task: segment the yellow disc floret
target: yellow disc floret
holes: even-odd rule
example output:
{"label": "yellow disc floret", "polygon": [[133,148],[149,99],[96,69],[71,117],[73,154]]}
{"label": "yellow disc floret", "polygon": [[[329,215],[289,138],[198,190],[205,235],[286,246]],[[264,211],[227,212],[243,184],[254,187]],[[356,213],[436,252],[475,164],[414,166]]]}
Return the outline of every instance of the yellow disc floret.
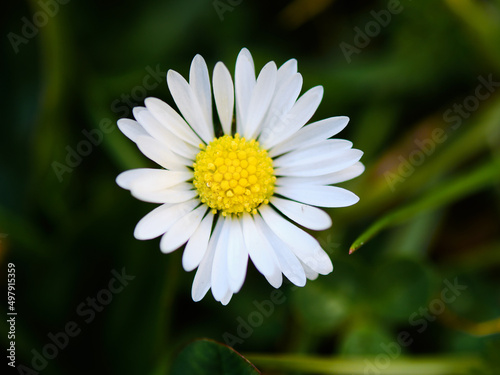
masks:
{"label": "yellow disc floret", "polygon": [[194,184],[200,196],[200,200],[211,208],[213,213],[221,212],[223,216],[230,214],[240,214],[244,212],[256,214],[256,208],[263,204],[267,204],[274,191],[275,177],[271,159],[266,150],[260,148],[259,143],[253,139],[248,141],[237,134],[233,137],[225,135],[212,141],[197,154],[194,166]]}

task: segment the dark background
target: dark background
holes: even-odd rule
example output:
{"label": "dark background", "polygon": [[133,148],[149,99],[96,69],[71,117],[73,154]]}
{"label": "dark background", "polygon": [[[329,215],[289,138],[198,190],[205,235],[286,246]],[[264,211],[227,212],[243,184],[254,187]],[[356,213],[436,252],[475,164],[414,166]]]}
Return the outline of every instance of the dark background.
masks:
{"label": "dark background", "polygon": [[[164,374],[178,350],[193,338],[206,337],[223,342],[228,333],[239,339],[231,343],[240,353],[297,353],[334,358],[373,358],[405,330],[414,341],[402,350],[408,357],[457,355],[488,363],[498,349],[500,326],[499,270],[500,260],[499,202],[500,114],[499,83],[484,88],[484,81],[500,82],[500,0],[471,1],[246,1],[69,1],[65,4],[43,0],[11,2],[1,15],[2,44],[0,168],[0,283],[7,289],[8,262],[15,264],[16,364],[33,367],[32,360],[51,340],[48,333],[57,334],[73,321],[80,330],[43,366],[43,374],[89,373]],[[170,255],[162,255],[157,240],[143,242],[133,239],[134,226],[154,205],[136,200],[114,183],[117,175],[126,169],[152,165],[116,127],[118,117],[131,117],[131,108],[152,95],[174,105],[165,81],[165,72],[171,68],[186,76],[192,59],[197,52],[205,58],[211,72],[216,62],[222,60],[233,74],[236,57],[242,46],[251,50],[258,70],[270,59],[279,64],[296,57],[306,90],[321,83],[325,89],[324,99],[313,120],[339,115],[350,116],[350,124],[340,135],[365,152],[362,161],[368,168],[361,177],[343,184],[362,199],[353,207],[329,210],[333,219],[332,229],[314,234],[332,258],[336,271],[297,290],[283,285],[284,296],[246,338],[239,333],[258,303],[270,299],[273,289],[251,264],[244,287],[225,308],[209,294],[200,303],[191,302],[190,289],[194,274],[181,270],[181,249]],[[350,256],[348,247],[371,225],[382,217],[390,226]],[[135,278],[119,292],[111,294],[103,290],[122,269]],[[455,280],[466,288],[440,311],[441,292]],[[32,31],[28,25],[39,12],[47,14],[45,22]],[[8,348],[6,319],[2,319],[0,340]],[[112,298],[106,306],[90,304],[98,296]],[[5,298],[0,307],[4,317],[9,305]],[[440,128],[445,135],[437,141],[435,130]],[[158,79],[151,71],[163,71]],[[86,134],[95,135],[91,145]]]}

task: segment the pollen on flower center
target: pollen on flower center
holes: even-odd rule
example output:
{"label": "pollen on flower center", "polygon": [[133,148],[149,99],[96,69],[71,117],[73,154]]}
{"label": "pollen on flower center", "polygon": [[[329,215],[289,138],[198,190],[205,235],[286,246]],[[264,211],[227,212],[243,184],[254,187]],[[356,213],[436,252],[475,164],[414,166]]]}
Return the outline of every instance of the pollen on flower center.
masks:
{"label": "pollen on flower center", "polygon": [[198,191],[201,201],[211,208],[213,213],[221,211],[222,215],[233,214],[239,214],[246,212],[257,214],[256,208],[262,204],[267,204],[274,191],[275,177],[271,159],[266,150],[260,148],[259,143],[253,139],[248,141],[237,134],[234,137],[227,135],[215,139],[197,154],[194,166],[194,184]]}

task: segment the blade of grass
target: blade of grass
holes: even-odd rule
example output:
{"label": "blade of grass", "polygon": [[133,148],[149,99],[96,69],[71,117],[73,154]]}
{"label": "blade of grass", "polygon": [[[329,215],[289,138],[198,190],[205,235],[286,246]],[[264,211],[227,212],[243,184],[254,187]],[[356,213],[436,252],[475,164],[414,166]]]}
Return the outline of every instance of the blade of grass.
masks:
{"label": "blade of grass", "polygon": [[349,254],[351,254],[379,232],[384,229],[402,222],[414,216],[419,213],[441,207],[483,188],[496,183],[500,180],[500,160],[494,160],[471,172],[443,183],[439,186],[434,188],[427,194],[413,203],[389,213],[375,222],[352,243]]}
{"label": "blade of grass", "polygon": [[[365,212],[376,212],[406,197],[414,196],[425,187],[430,185],[430,181],[436,182],[443,176],[447,175],[463,163],[486,149],[490,148],[489,140],[495,137],[494,131],[498,126],[498,119],[500,115],[500,96],[489,99],[488,105],[472,119],[468,120],[458,129],[453,131],[453,137],[445,141],[435,153],[429,156],[421,166],[417,167],[414,173],[408,177],[392,191],[384,176],[382,164],[387,155],[383,156],[378,164],[373,165],[356,183],[356,192],[364,191],[359,203],[343,212],[343,220],[356,220]],[[445,129],[445,125],[436,115],[429,119],[433,126]],[[397,155],[398,150],[391,150],[392,154]],[[397,174],[397,169],[390,172]]]}
{"label": "blade of grass", "polygon": [[448,6],[466,25],[476,39],[478,48],[495,66],[498,70],[500,67],[500,51],[498,48],[500,41],[500,25],[497,18],[498,13],[492,4],[485,2],[480,2],[469,0],[444,0]]}
{"label": "blade of grass", "polygon": [[363,357],[361,358],[324,358],[307,356],[285,355],[245,354],[245,357],[262,370],[299,371],[312,374],[325,374],[348,375],[365,374],[369,371],[378,371],[377,373],[383,375],[418,375],[422,374],[431,375],[455,375],[468,374],[472,369],[482,368],[481,362],[478,358],[469,356],[461,356],[460,358],[450,357],[436,357],[402,358],[391,361],[389,366],[378,367],[376,358]]}

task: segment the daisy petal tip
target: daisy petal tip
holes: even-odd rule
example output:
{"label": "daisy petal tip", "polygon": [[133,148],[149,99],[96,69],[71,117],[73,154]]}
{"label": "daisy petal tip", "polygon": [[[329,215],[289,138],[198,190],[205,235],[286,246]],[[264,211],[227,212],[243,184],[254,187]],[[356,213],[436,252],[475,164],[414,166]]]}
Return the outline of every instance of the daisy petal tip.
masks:
{"label": "daisy petal tip", "polygon": [[329,230],[327,229],[331,228],[333,223],[332,222],[331,217],[328,224],[326,222],[324,225],[316,227],[319,228],[314,230],[320,231]]}
{"label": "daisy petal tip", "polygon": [[169,254],[176,250],[177,250],[177,248],[165,247],[160,247],[161,252],[164,254]]}
{"label": "daisy petal tip", "polygon": [[124,180],[124,176],[122,175],[126,172],[122,172],[122,173],[118,175],[115,179],[115,183],[121,188],[126,189]]}
{"label": "daisy petal tip", "polygon": [[192,291],[191,296],[193,301],[196,302],[197,302],[201,301],[204,297],[206,293],[202,295],[202,294],[197,291],[193,290]]}
{"label": "daisy petal tip", "polygon": [[231,293],[228,294],[228,295],[221,299],[221,301],[219,301],[223,306],[227,306],[230,301],[232,298],[233,294]]}
{"label": "daisy petal tip", "polygon": [[171,248],[171,246],[169,246],[166,244],[160,242],[160,250],[163,254],[167,254],[171,253],[174,249]]}
{"label": "daisy petal tip", "polygon": [[273,288],[278,289],[280,288],[283,282],[283,280],[280,272],[280,277],[276,279],[266,277],[266,278],[269,283]]}
{"label": "daisy petal tip", "polygon": [[147,109],[149,104],[149,106],[150,106],[155,104],[156,102],[161,101],[161,100],[155,97],[146,97],[144,100],[144,102]]}
{"label": "daisy petal tip", "polygon": [[121,118],[117,120],[117,124],[119,128],[124,127],[122,126],[126,126],[127,123],[130,123],[130,121],[136,122],[136,121],[129,119],[125,118]]}
{"label": "daisy petal tip", "polygon": [[[172,233],[178,233],[177,228],[175,228],[177,223],[170,227],[169,229],[163,236],[160,242],[160,249],[162,253],[167,254],[171,253],[181,248],[185,243],[185,240],[183,243],[183,238],[179,240],[178,238],[174,238],[172,237]],[[181,221],[182,219],[178,220]]]}
{"label": "daisy petal tip", "polygon": [[170,85],[172,81],[176,79],[180,76],[182,76],[178,72],[172,69],[169,69],[167,73],[167,83]]}
{"label": "daisy petal tip", "polygon": [[330,260],[329,264],[325,265],[325,270],[322,272],[320,273],[323,275],[327,275],[333,272],[334,269],[333,264]]}
{"label": "daisy petal tip", "polygon": [[291,282],[298,287],[304,287],[306,284],[307,280],[305,277],[304,280],[296,280]]}
{"label": "daisy petal tip", "polygon": [[291,71],[295,72],[296,73],[298,69],[298,63],[297,59],[293,58],[292,58],[288,60],[283,64],[283,66],[287,65],[291,67]]}
{"label": "daisy petal tip", "polygon": [[248,48],[246,47],[244,47],[240,50],[239,55],[250,55],[251,57],[251,54]]}
{"label": "daisy petal tip", "polygon": [[136,239],[141,241],[150,240],[160,236],[163,233],[154,233],[150,230],[149,226],[145,225],[145,221],[139,221],[134,230],[133,234]]}
{"label": "daisy petal tip", "polygon": [[353,197],[352,198],[352,203],[353,201],[352,205],[353,205],[359,202],[360,199],[356,194],[352,193]]}
{"label": "daisy petal tip", "polygon": [[185,261],[183,256],[182,262],[182,266],[183,268],[186,272],[190,272],[193,271],[196,267],[197,266],[192,264],[188,261]]}
{"label": "daisy petal tip", "polygon": [[340,126],[338,132],[341,132],[348,124],[350,120],[351,119],[347,116],[336,116],[331,119],[334,119],[336,123],[338,123]]}
{"label": "daisy petal tip", "polygon": [[145,233],[144,234],[142,228],[140,228],[136,227],[133,234],[134,238],[138,240],[143,241],[150,239]]}

